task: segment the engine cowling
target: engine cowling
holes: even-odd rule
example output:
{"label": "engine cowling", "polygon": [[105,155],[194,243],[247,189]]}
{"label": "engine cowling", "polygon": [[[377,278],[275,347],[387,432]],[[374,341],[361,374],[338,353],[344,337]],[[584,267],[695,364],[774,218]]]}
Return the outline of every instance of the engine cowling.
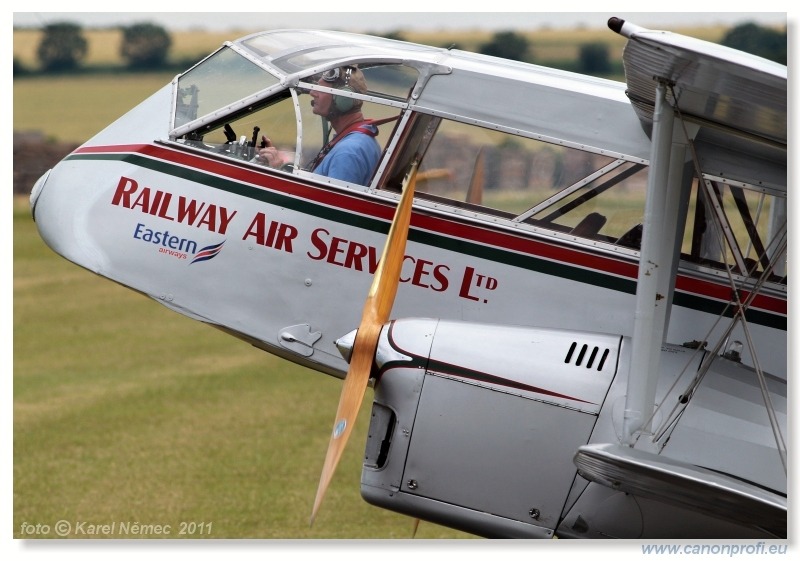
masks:
{"label": "engine cowling", "polygon": [[423,319],[393,321],[383,329],[376,358],[377,370],[373,411],[362,474],[361,495],[371,504],[490,537],[551,538],[577,472],[573,460],[576,449],[588,441],[616,372],[622,337],[570,331],[515,327]]}

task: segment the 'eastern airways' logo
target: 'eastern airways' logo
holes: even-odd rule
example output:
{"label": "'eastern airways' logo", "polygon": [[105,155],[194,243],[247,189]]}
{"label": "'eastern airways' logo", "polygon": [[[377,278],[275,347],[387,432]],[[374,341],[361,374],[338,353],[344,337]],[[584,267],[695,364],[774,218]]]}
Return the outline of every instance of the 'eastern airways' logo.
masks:
{"label": "'eastern airways' logo", "polygon": [[134,229],[133,238],[157,246],[159,253],[168,256],[181,260],[191,259],[190,264],[211,260],[219,254],[225,242],[204,247],[198,251],[198,245],[196,241],[171,234],[168,230],[160,231],[151,229],[142,223],[138,223]]}

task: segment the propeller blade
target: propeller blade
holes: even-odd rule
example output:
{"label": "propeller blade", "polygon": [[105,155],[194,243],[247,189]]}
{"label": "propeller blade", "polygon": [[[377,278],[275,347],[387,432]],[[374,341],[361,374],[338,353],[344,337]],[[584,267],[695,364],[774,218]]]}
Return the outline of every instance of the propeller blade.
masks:
{"label": "propeller blade", "polygon": [[414,539],[416,535],[419,526],[420,520],[421,519],[415,518],[413,522],[411,539]]}
{"label": "propeller blade", "polygon": [[476,158],[471,182],[467,193],[466,202],[473,204],[481,205],[483,197],[483,188],[485,172],[485,160],[484,149],[481,148]]}
{"label": "propeller blade", "polygon": [[344,380],[342,391],[311,517],[312,525],[352,430],[366,390],[381,328],[388,321],[397,291],[402,266],[404,258],[416,180],[417,162],[415,162],[405,180],[401,197],[385,243],[383,254],[376,271],[363,309],[361,322],[356,334],[348,372]]}

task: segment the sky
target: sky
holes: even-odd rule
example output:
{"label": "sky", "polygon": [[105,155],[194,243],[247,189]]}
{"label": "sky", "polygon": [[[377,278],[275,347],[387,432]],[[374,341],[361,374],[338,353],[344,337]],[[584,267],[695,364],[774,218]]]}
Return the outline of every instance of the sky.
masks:
{"label": "sky", "polygon": [[[382,32],[405,28],[418,30],[477,29],[503,30],[548,28],[604,27],[610,15],[620,17],[644,27],[668,29],[672,27],[721,24],[733,25],[750,21],[765,25],[786,23],[788,3],[768,0],[758,3],[762,11],[745,13],[737,11],[715,10],[713,1],[703,3],[703,11],[691,11],[681,7],[681,2],[669,3],[672,12],[637,12],[625,10],[625,3],[607,3],[608,9],[599,4],[568,0],[559,2],[560,12],[519,12],[519,3],[506,0],[496,0],[491,3],[496,11],[468,12],[451,9],[464,3],[440,2],[421,4],[433,10],[411,11],[372,11],[373,7],[359,11],[360,0],[353,0],[345,4],[349,12],[330,12],[330,3],[322,4],[328,11],[314,11],[313,6],[320,3],[315,1],[302,3],[309,11],[217,12],[168,12],[150,11],[128,12],[94,12],[90,11],[52,12],[38,7],[41,2],[25,3],[26,11],[13,12],[13,25],[38,27],[57,21],[71,21],[88,27],[122,25],[145,21],[156,23],[172,30],[200,29],[214,31],[264,29],[304,27]],[[415,1],[395,4],[406,8],[414,8]],[[629,3],[635,8],[641,9],[642,3]],[[578,8],[582,5],[589,7],[589,11]],[[511,9],[503,11],[507,3]],[[81,1],[76,4],[80,11]]]}

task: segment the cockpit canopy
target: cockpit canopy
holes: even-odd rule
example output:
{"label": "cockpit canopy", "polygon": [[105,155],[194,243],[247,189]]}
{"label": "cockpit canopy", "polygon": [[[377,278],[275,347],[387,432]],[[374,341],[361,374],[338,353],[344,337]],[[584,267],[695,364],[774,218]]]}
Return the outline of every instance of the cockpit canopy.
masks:
{"label": "cockpit canopy", "polygon": [[[631,106],[623,84],[465,52],[339,32],[290,30],[259,33],[231,42],[176,78],[171,141],[257,167],[256,155],[266,139],[279,149],[286,164],[276,171],[336,187],[368,189],[376,193],[398,191],[412,160],[421,156],[417,204],[518,231],[543,232],[567,242],[590,238],[596,248],[634,257],[640,248],[650,145],[646,129]],[[786,191],[779,174],[768,173],[766,182],[735,181],[710,173],[686,186],[691,193],[681,251],[686,266],[714,272],[728,268],[746,278],[770,270],[769,279],[781,289],[785,282]],[[326,120],[313,113],[308,93],[315,90],[359,100],[364,116],[376,127],[381,156],[368,181],[356,186],[316,175],[309,167],[333,136]],[[357,66],[367,79],[367,93],[331,89],[316,80],[323,71],[348,65]]]}

